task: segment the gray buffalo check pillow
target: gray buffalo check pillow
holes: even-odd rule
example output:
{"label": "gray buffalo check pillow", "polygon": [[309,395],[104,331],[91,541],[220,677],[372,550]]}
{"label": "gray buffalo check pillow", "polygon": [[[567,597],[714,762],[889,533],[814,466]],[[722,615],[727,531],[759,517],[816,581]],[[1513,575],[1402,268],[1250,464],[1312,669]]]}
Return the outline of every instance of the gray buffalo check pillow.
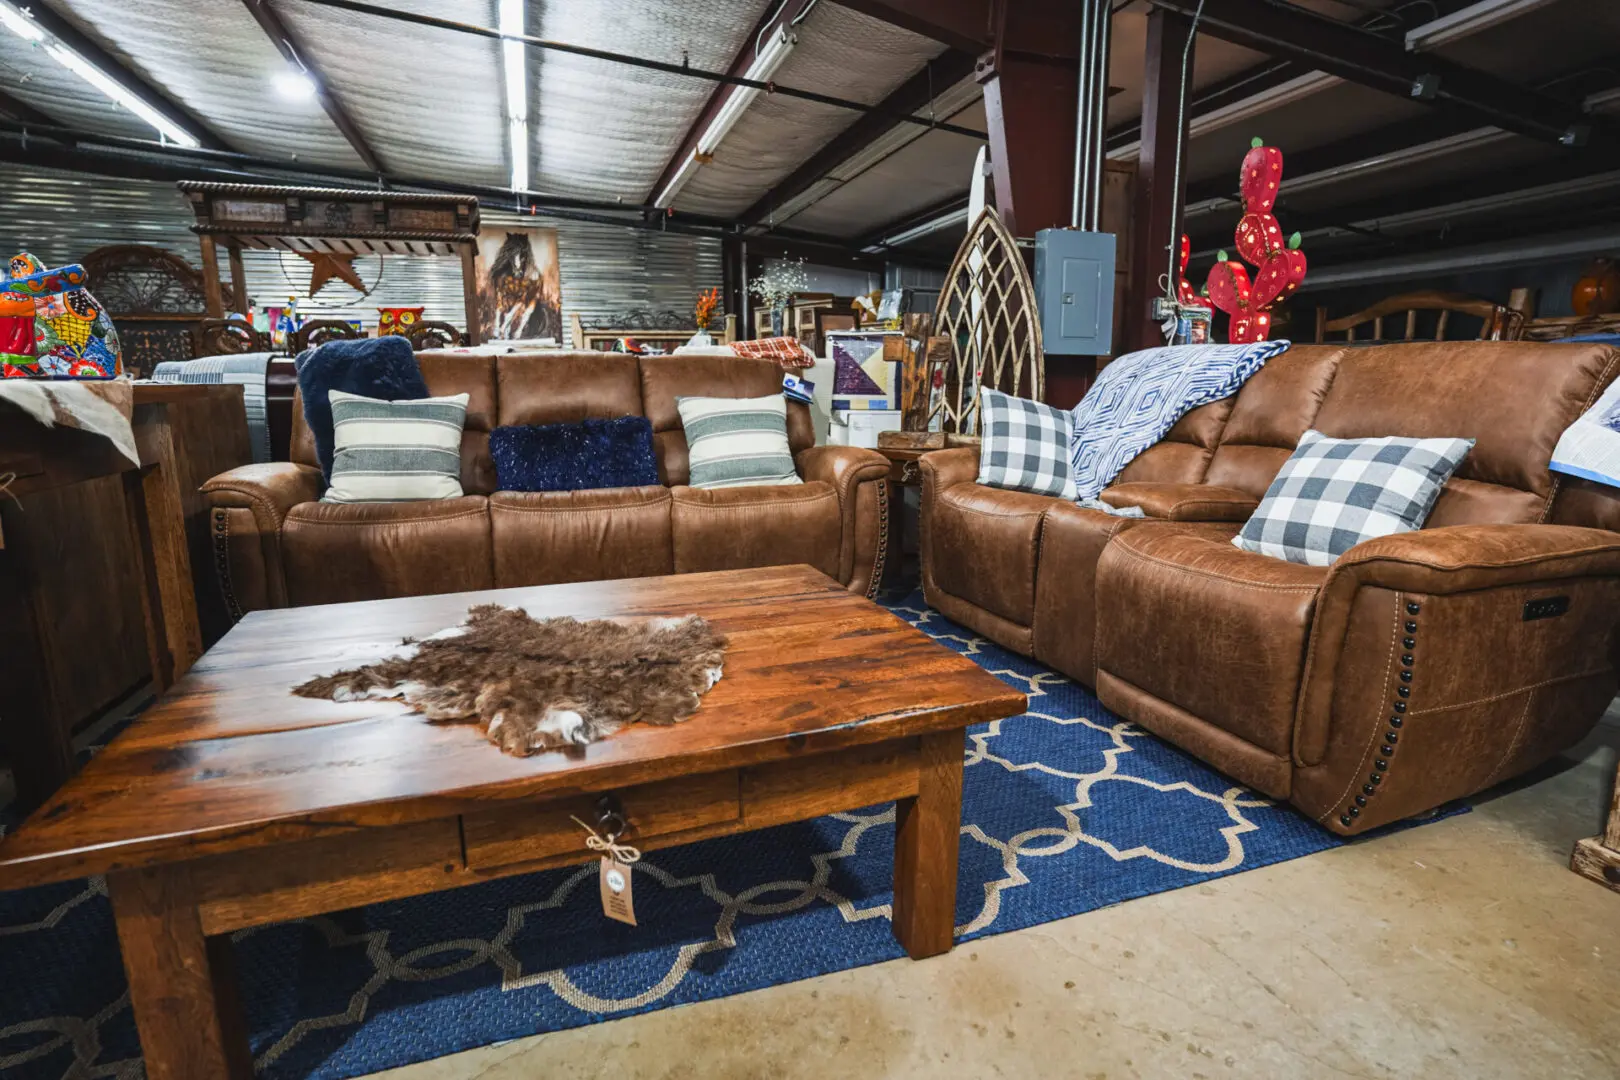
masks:
{"label": "gray buffalo check pillow", "polygon": [[1069,449],[1074,424],[1072,412],[984,388],[980,393],[979,431],[981,438],[978,484],[1073,499],[1077,496]]}
{"label": "gray buffalo check pillow", "polygon": [[1406,438],[1332,439],[1312,430],[1307,431],[1268,489],[1258,508],[1232,543],[1241,549],[1306,565],[1327,566],[1361,541],[1422,528],[1444,485],[1474,445],[1473,438]]}

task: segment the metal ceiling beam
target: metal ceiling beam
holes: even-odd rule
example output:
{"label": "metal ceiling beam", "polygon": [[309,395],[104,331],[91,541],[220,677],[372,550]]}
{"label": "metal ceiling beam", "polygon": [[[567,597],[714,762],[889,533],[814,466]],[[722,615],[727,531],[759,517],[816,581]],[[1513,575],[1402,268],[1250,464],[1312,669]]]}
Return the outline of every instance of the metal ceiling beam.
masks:
{"label": "metal ceiling beam", "polygon": [[970,196],[965,192],[941,200],[892,220],[877,228],[869,230],[852,240],[851,244],[860,249],[876,246],[888,247],[887,240],[955,213],[966,212]]}
{"label": "metal ceiling beam", "polygon": [[308,75],[316,89],[316,95],[323,109],[368,169],[379,174],[385,171],[375,152],[347,111],[331,92],[325,73],[318,68],[267,0],[242,0],[245,6],[285,60]]}
{"label": "metal ceiling beam", "polygon": [[1305,9],[1258,0],[1154,0],[1157,5],[1190,17],[1202,9],[1198,32],[1278,57],[1295,59],[1346,80],[1405,97],[1451,104],[1476,114],[1483,121],[1530,137],[1578,145],[1590,134],[1607,139],[1615,136],[1612,126],[1587,115],[1576,105],[1429,54],[1407,52],[1403,45],[1369,31],[1318,15]]}
{"label": "metal ceiling beam", "polygon": [[951,48],[974,53],[982,52],[992,41],[992,3],[988,0],[838,0],[840,5],[906,30],[942,42]]}
{"label": "metal ceiling beam", "polygon": [[890,114],[915,112],[924,108],[941,93],[974,73],[977,58],[972,53],[949,48],[886,98],[880,105],[881,113],[870,114],[857,120],[764,194],[739,217],[743,225],[757,225],[783,204],[801,194],[900,125]]}
{"label": "metal ceiling beam", "polygon": [[203,146],[215,150],[228,151],[234,149],[207,125],[201,117],[170,97],[163,91],[137,74],[41,0],[35,0],[28,9],[38,25],[99,70],[130,95],[139,99],[171,123],[191,133]]}
{"label": "metal ceiling beam", "polygon": [[[699,140],[713,122],[724,105],[738,89],[736,84],[722,83],[716,87],[648,192],[645,201],[651,203],[667,188],[678,171],[696,151]],[[773,10],[769,7],[750,33],[726,70],[727,75],[742,76],[750,69],[758,53],[758,44],[783,31],[808,12],[818,0],[789,0]]]}

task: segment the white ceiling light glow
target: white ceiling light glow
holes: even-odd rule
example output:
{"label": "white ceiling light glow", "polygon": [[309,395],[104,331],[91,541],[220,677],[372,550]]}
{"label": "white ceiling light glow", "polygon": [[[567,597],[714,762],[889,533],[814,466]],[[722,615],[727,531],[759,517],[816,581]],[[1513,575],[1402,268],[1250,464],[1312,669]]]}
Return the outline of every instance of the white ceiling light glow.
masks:
{"label": "white ceiling light glow", "polygon": [[[511,162],[511,188],[515,191],[528,191],[530,182],[527,61],[526,46],[520,41],[507,38],[502,41],[502,55]],[[526,0],[500,0],[498,29],[502,35],[523,35],[526,31]]]}
{"label": "white ceiling light glow", "polygon": [[[653,202],[657,209],[667,209],[701,164],[709,160],[724,139],[762,91],[754,87],[736,85],[698,138],[695,149],[688,155],[664,189]],[[798,38],[784,27],[771,35],[770,40],[756,55],[743,77],[753,81],[764,82],[772,78],[796,45]]]}
{"label": "white ceiling light glow", "polygon": [[8,0],[0,0],[0,24],[26,40],[40,44],[48,55],[113,101],[157,130],[164,139],[187,148],[198,148],[201,142],[189,132],[178,126],[146,102],[126,89],[101,70],[55,38]]}
{"label": "white ceiling light glow", "polygon": [[272,78],[272,83],[279,96],[290,100],[309,100],[316,96],[318,89],[313,79],[306,72],[287,70],[275,74]]}

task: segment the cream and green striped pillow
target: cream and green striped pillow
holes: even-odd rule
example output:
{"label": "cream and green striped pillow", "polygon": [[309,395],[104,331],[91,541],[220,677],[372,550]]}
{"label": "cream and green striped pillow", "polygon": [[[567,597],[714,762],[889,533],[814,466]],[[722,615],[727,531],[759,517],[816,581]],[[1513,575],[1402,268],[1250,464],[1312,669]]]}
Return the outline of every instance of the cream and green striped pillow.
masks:
{"label": "cream and green striped pillow", "polygon": [[337,503],[411,501],[461,497],[464,493],[460,481],[460,450],[469,395],[395,401],[378,400],[335,390],[329,391],[334,429],[334,454],[330,486],[321,501]]}
{"label": "cream and green striped pillow", "polygon": [[782,394],[753,398],[677,397],[677,404],[689,449],[690,487],[709,488],[802,484],[796,471],[786,432],[786,401]]}

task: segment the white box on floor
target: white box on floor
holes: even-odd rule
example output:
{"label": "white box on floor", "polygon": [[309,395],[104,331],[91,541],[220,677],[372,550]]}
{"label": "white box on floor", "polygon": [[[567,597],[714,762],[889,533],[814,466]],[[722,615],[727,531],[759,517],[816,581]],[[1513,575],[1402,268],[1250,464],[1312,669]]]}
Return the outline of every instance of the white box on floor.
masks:
{"label": "white box on floor", "polygon": [[902,415],[899,410],[881,409],[864,410],[858,409],[840,410],[833,411],[828,442],[834,445],[847,445],[868,448],[876,448],[879,433],[897,430],[901,427]]}

